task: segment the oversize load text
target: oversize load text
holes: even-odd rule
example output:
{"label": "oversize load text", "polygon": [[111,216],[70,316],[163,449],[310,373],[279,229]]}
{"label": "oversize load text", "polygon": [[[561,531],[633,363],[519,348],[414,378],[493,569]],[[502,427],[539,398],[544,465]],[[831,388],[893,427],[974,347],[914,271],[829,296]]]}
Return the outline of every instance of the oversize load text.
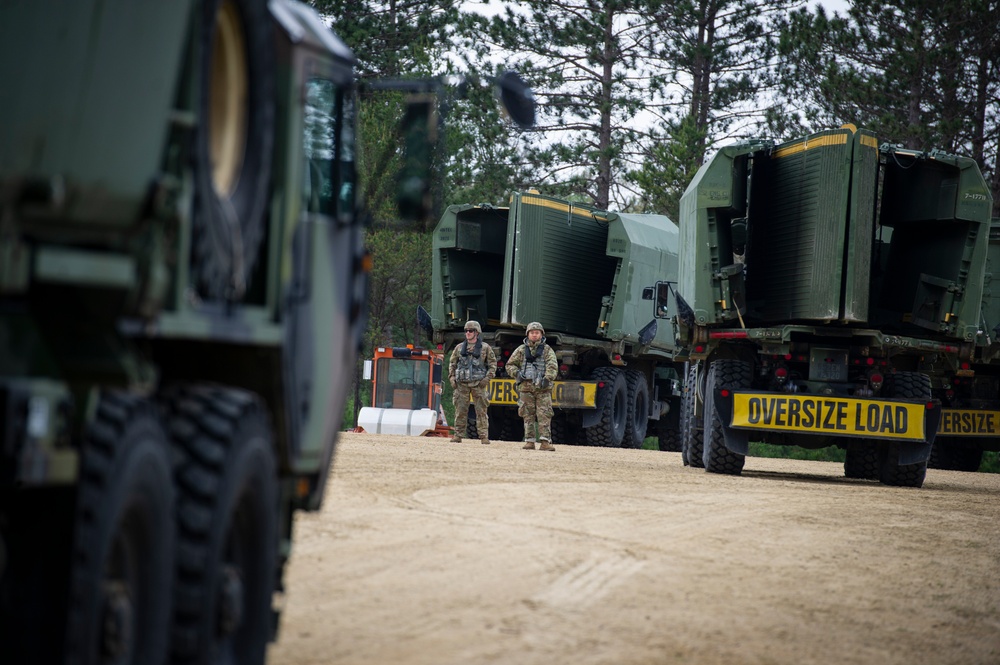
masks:
{"label": "oversize load text", "polygon": [[732,426],[737,427],[772,430],[781,430],[853,436],[867,436],[915,440],[924,440],[925,405],[849,398],[789,395],[767,395],[747,393],[735,393]]}

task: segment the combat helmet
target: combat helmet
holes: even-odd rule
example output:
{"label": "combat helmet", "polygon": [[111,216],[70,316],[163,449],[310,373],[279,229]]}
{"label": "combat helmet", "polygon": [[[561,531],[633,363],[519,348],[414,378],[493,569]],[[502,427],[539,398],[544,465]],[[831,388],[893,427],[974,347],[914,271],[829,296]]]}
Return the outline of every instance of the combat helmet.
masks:
{"label": "combat helmet", "polygon": [[544,337],[545,333],[543,326],[538,322],[530,322],[526,328],[526,333],[533,330],[537,330],[541,331],[541,332]]}
{"label": "combat helmet", "polygon": [[482,332],[480,324],[474,320],[470,320],[464,325],[464,330],[473,330],[477,333],[481,334]]}

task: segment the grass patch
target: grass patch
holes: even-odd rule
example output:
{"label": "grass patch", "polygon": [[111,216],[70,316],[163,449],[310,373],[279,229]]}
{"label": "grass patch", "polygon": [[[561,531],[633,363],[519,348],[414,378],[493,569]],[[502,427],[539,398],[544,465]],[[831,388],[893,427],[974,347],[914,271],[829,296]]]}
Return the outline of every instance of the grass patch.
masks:
{"label": "grass patch", "polygon": [[796,446],[783,446],[761,443],[750,443],[749,455],[754,457],[777,458],[837,462],[844,463],[846,454],[843,449],[833,446],[817,449],[807,449]]}

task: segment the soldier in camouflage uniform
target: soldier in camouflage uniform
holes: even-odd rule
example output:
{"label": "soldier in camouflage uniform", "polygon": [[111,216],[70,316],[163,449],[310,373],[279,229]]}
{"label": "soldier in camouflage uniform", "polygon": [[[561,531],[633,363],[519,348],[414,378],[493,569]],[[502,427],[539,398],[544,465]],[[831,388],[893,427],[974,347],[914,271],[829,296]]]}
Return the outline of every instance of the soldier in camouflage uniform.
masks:
{"label": "soldier in camouflage uniform", "polygon": [[475,406],[477,428],[482,444],[489,444],[488,431],[489,424],[488,409],[488,392],[491,380],[496,374],[497,362],[494,350],[487,343],[480,341],[481,327],[477,321],[469,320],[464,327],[466,340],[458,345],[451,354],[448,373],[450,384],[453,389],[453,402],[455,409],[455,430],[451,442],[461,442],[467,430],[468,410],[471,398]]}
{"label": "soldier in camouflage uniform", "polygon": [[519,394],[518,412],[524,420],[525,438],[524,449],[535,449],[535,427],[537,421],[537,437],[540,451],[555,451],[551,443],[551,420],[554,414],[551,395],[552,388],[558,372],[558,364],[554,350],[545,343],[544,329],[540,323],[532,322],[527,325],[525,342],[513,352],[506,364],[507,373],[517,381]]}

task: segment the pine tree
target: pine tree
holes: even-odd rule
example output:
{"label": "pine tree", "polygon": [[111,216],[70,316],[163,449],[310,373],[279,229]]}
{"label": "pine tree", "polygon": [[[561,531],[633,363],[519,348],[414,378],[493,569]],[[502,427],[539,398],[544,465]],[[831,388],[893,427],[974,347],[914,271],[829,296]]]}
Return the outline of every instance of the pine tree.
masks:
{"label": "pine tree", "polygon": [[781,43],[782,69],[788,95],[803,99],[813,110],[803,115],[804,127],[824,128],[848,122],[871,129],[887,141],[922,150],[937,148],[974,157],[992,183],[995,214],[1000,214],[1000,182],[996,173],[1000,136],[1000,2],[995,0],[855,0],[845,16],[804,9],[791,15]]}
{"label": "pine tree", "polygon": [[481,35],[478,57],[484,62],[495,51],[510,53],[539,99],[539,124],[526,156],[536,172],[537,184],[546,187],[546,192],[608,208],[612,200],[623,201],[635,195],[624,178],[637,136],[633,122],[643,103],[650,80],[641,71],[641,59],[648,21],[640,12],[638,0],[532,0],[507,4],[503,15],[475,20]]}

